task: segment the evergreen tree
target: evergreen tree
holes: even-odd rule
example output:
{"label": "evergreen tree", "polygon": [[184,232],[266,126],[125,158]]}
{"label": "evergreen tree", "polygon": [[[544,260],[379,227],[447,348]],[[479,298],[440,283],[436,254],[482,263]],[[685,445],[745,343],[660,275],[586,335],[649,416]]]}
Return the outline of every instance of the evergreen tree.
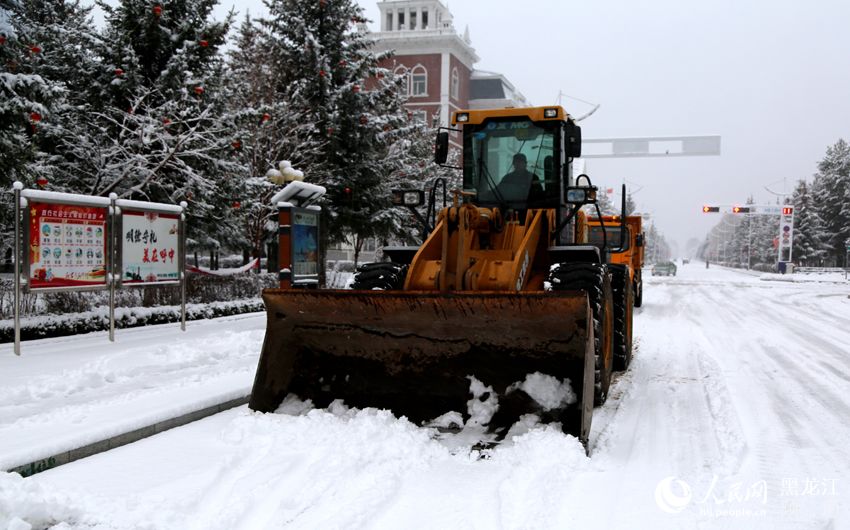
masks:
{"label": "evergreen tree", "polygon": [[13,181],[18,180],[30,184],[35,180],[30,166],[35,159],[38,149],[38,135],[45,122],[52,117],[54,103],[61,97],[62,89],[60,84],[42,77],[38,71],[44,60],[45,46],[37,37],[37,29],[26,12],[27,2],[20,3],[16,0],[0,0],[0,64],[4,65],[0,77],[0,155],[0,185],[7,191]]}
{"label": "evergreen tree", "polygon": [[834,145],[827,148],[826,156],[818,165],[818,172],[815,177],[812,189],[812,194],[816,201],[815,210],[822,221],[826,237],[825,243],[828,247],[828,255],[832,264],[843,263],[845,244],[850,238],[850,145],[841,138]]}
{"label": "evergreen tree", "polygon": [[269,221],[275,212],[269,200],[280,189],[265,177],[267,171],[276,167],[280,161],[289,160],[296,168],[305,167],[320,157],[325,140],[316,137],[306,109],[298,109],[276,93],[276,83],[281,74],[275,67],[274,56],[270,51],[269,38],[255,21],[247,15],[238,29],[233,48],[228,52],[227,115],[234,128],[231,145],[235,162],[240,166],[235,179],[241,184],[241,212],[238,220],[243,234],[232,244],[241,244],[248,248],[251,256],[261,257],[265,246],[277,232],[277,224]]}
{"label": "evergreen tree", "polygon": [[792,198],[794,209],[793,260],[801,265],[816,266],[821,266],[827,253],[827,247],[824,241],[829,237],[823,230],[823,223],[819,216],[807,184],[805,180],[800,180],[795,189]]}
{"label": "evergreen tree", "polygon": [[385,69],[378,68],[378,63],[388,54],[375,54],[367,37],[361,8],[351,0],[273,0],[268,2],[270,18],[264,22],[275,69],[280,73],[275,84],[276,98],[289,101],[293,108],[304,113],[304,121],[312,130],[308,132],[316,141],[325,140],[321,152],[302,167],[308,179],[327,188],[323,235],[331,241],[342,241],[351,233],[359,238],[386,237],[396,228],[387,178],[393,168],[385,163],[388,147],[403,135],[408,122],[407,113],[402,109],[403,97],[398,88],[401,80]]}

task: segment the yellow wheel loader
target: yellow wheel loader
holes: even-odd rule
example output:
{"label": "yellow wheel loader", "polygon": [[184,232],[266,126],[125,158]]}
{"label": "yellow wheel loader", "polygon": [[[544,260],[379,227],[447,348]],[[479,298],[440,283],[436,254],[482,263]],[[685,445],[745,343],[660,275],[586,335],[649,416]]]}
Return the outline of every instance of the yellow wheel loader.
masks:
{"label": "yellow wheel loader", "polygon": [[[274,411],[289,392],[323,407],[338,398],[350,406],[387,408],[420,424],[454,410],[465,415],[475,399],[498,398],[499,408],[488,424],[499,435],[523,414],[535,413],[544,421],[560,423],[564,431],[587,443],[593,406],[606,400],[613,367],[614,308],[607,250],[587,243],[587,218],[581,207],[595,204],[596,189],[585,174],[573,179],[571,161],[581,153],[580,127],[560,106],[458,111],[451,116],[454,129],[437,133],[436,161],[444,165],[451,134],[462,146],[463,190],[454,190],[454,202],[441,210],[421,247],[385,249],[392,262],[368,264],[357,272],[352,290],[269,289],[263,292],[269,322],[250,401],[253,411]],[[413,207],[423,198],[421,191],[399,192],[399,201]],[[487,393],[472,397],[470,387],[473,378],[483,383]]]}

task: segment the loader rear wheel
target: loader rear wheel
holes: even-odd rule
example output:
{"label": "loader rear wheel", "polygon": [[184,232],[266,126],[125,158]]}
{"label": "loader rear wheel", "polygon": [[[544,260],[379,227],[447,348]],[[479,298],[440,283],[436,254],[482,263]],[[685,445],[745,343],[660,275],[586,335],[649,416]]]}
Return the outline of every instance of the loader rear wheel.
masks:
{"label": "loader rear wheel", "polygon": [[632,284],[627,266],[620,264],[609,265],[612,275],[612,289],[614,304],[614,371],[623,371],[627,369],[631,361],[632,355],[632,334],[633,306],[634,302]]}
{"label": "loader rear wheel", "polygon": [[579,290],[587,292],[593,317],[595,365],[594,388],[594,404],[598,406],[606,402],[613,369],[613,322],[614,312],[610,274],[606,265],[595,263],[560,263],[551,268],[548,280],[553,290],[564,291],[572,291]]}
{"label": "loader rear wheel", "polygon": [[407,265],[388,262],[379,262],[377,263],[368,263],[360,266],[355,273],[353,282],[350,288],[360,290],[399,290],[403,288],[407,272],[408,266]]}

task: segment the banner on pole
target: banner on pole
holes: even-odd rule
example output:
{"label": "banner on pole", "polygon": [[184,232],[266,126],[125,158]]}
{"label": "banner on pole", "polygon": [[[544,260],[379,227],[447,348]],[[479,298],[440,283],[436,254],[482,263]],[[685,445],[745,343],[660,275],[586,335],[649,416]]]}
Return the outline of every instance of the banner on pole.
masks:
{"label": "banner on pole", "polygon": [[107,208],[31,201],[28,206],[29,220],[29,287],[33,289],[44,288],[90,286],[106,286],[107,245]]}

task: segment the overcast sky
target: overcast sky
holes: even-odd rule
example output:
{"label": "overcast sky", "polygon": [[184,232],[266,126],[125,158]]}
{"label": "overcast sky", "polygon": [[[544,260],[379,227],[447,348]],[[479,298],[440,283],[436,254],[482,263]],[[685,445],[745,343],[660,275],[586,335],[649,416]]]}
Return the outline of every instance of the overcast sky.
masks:
{"label": "overcast sky", "polygon": [[[850,3],[845,0],[643,0],[455,0],[448,3],[458,33],[469,27],[472,43],[481,59],[476,68],[501,72],[535,105],[553,104],[559,92],[602,105],[595,114],[581,123],[584,137],[656,136],[710,134],[722,135],[722,154],[718,157],[589,160],[587,170],[599,187],[618,186],[624,179],[635,191],[639,210],[651,212],[657,227],[682,246],[690,236],[702,238],[719,217],[700,213],[702,204],[739,204],[752,194],[758,203],[776,202],[765,186],[780,192],[786,178],[789,193],[798,178],[810,178],[828,146],[841,138],[850,139]],[[218,13],[224,14],[232,5],[242,16],[248,9],[254,16],[267,13],[261,0],[223,0]],[[358,0],[377,29],[377,0]],[[568,112],[580,116],[591,108],[575,100],[562,101]]]}

